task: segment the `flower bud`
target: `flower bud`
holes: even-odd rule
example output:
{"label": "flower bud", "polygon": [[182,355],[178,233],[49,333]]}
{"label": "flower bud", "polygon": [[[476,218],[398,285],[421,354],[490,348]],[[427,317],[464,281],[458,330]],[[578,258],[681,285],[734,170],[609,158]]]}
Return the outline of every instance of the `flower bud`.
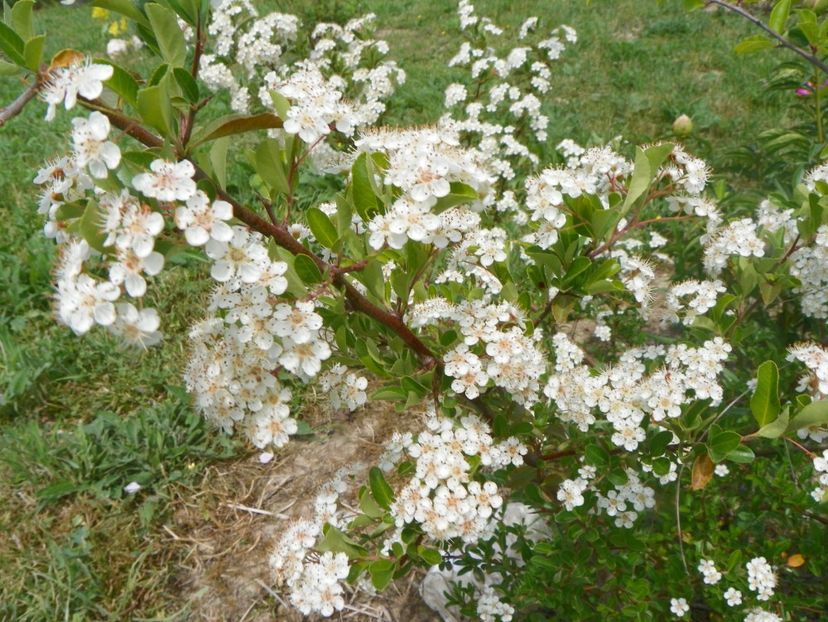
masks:
{"label": "flower bud", "polygon": [[693,123],[691,118],[685,114],[683,114],[674,120],[672,128],[674,133],[677,137],[684,138],[689,136],[693,130]]}

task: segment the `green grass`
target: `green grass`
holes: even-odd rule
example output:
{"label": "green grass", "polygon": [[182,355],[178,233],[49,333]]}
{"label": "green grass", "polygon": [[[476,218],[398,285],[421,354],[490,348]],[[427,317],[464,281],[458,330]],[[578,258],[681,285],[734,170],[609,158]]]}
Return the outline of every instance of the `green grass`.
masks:
{"label": "green grass", "polygon": [[[102,331],[79,338],[55,323],[51,309],[53,244],[42,236],[32,176],[43,160],[63,150],[68,114],[47,126],[42,105],[34,104],[0,132],[0,216],[4,225],[0,256],[0,522],[0,619],[46,620],[127,619],[175,614],[184,605],[175,591],[175,558],[166,552],[158,521],[170,511],[170,500],[191,493],[203,466],[241,451],[207,430],[179,389],[188,325],[201,316],[207,289],[202,265],[194,262],[168,268],[151,286],[148,302],[162,312],[165,345],[148,352],[124,351]],[[761,130],[787,124],[788,95],[766,93],[766,77],[781,55],[739,58],[730,53],[734,44],[751,30],[745,23],[720,14],[686,14],[654,0],[491,0],[478,2],[478,10],[515,29],[527,15],[540,14],[553,24],[566,23],[578,29],[580,40],[557,64],[553,87],[545,104],[551,118],[550,145],[568,136],[585,143],[599,143],[621,135],[633,144],[668,137],[673,119],[683,112],[692,116],[698,130],[688,145],[722,171],[729,151],[744,145]],[[391,44],[392,56],[408,71],[408,82],[392,100],[386,121],[403,125],[433,123],[439,115],[445,86],[461,76],[443,65],[457,50],[455,4],[446,0],[327,0],[317,3],[287,0],[275,4],[311,18],[347,17],[368,10],[376,12],[379,32]],[[101,50],[105,40],[86,7],[51,7],[37,12],[38,27],[50,33],[50,52],[69,46]],[[0,79],[0,103],[12,100],[21,87],[17,80]],[[123,497],[122,486],[132,480],[142,481],[146,488],[135,497]]]}

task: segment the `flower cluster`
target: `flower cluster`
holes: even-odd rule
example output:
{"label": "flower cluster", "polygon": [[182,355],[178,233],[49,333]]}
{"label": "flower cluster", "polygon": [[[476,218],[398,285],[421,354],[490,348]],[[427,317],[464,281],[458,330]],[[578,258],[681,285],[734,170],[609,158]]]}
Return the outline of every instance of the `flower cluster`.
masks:
{"label": "flower cluster", "polygon": [[364,405],[367,400],[366,390],[368,385],[368,379],[348,370],[344,365],[336,364],[321,375],[319,381],[320,386],[330,403],[332,410],[337,411],[345,410],[352,412]]}
{"label": "flower cluster", "polygon": [[323,525],[337,523],[337,504],[339,497],[347,488],[345,480],[347,471],[339,471],[334,478],[320,489],[315,500],[316,513],[313,519],[296,521],[283,532],[270,557],[269,561],[277,587],[288,589],[291,603],[305,615],[316,613],[328,617],[344,608],[344,589],[342,584],[351,570],[347,554],[330,552],[318,553],[313,550],[323,533]]}
{"label": "flower cluster", "polygon": [[818,504],[828,500],[828,450],[824,450],[821,456],[815,456],[813,459],[813,466],[817,476],[817,487],[811,493],[812,497]]}
{"label": "flower cluster", "polygon": [[380,464],[392,466],[403,450],[415,461],[413,476],[397,494],[391,508],[398,533],[385,543],[388,548],[406,524],[417,522],[429,538],[438,542],[458,537],[465,542],[472,543],[491,534],[493,527],[492,515],[503,503],[499,488],[493,481],[481,483],[473,478],[471,458],[475,457],[483,467],[494,469],[521,464],[527,449],[513,437],[498,443],[493,440],[489,426],[475,415],[462,416],[457,425],[450,419],[430,414],[426,421],[427,429],[415,437],[395,436]]}
{"label": "flower cluster", "polygon": [[442,298],[435,298],[416,305],[409,310],[409,318],[413,326],[419,327],[450,322],[459,329],[463,340],[444,356],[446,374],[454,379],[451,386],[454,392],[473,399],[485,391],[489,384],[505,389],[514,400],[529,407],[538,402],[540,387],[539,380],[546,367],[543,353],[539,346],[543,333],[537,329],[528,336],[522,328],[526,320],[518,308],[506,302],[492,304],[484,301],[464,302],[455,305]]}
{"label": "flower cluster", "polygon": [[509,622],[513,619],[514,607],[502,601],[495,591],[491,586],[485,586],[477,602],[477,613],[481,622]]}
{"label": "flower cluster", "polygon": [[748,584],[750,589],[757,593],[757,598],[762,601],[769,600],[773,595],[777,582],[777,578],[773,569],[764,557],[756,557],[746,563],[746,567],[748,574]]}
{"label": "flower cluster", "polygon": [[704,584],[715,585],[722,579],[722,573],[718,570],[717,570],[713,561],[702,559],[698,566],[698,570],[702,575]]}
{"label": "flower cluster", "polygon": [[[468,68],[471,85],[455,83],[448,86],[445,93],[446,113],[440,120],[441,128],[459,131],[486,155],[498,177],[504,180],[514,179],[520,161],[538,164],[537,145],[546,142],[549,118],[542,110],[542,102],[551,87],[552,64],[559,59],[567,44],[573,44],[578,40],[574,29],[564,26],[553,29],[545,39],[536,36],[539,26],[538,17],[527,19],[516,34],[518,44],[502,56],[496,51],[505,30],[486,17],[477,16],[473,5],[467,0],[462,0],[458,6],[461,28],[466,38],[457,54],[449,62],[449,66]],[[469,92],[477,94],[470,101]],[[495,81],[488,80],[494,75]]]}
{"label": "flower cluster", "polygon": [[331,349],[320,333],[323,323],[312,302],[283,303],[279,297],[287,290],[286,263],[270,259],[259,235],[239,226],[232,228],[232,237],[226,242],[211,237],[206,245],[206,253],[214,262],[210,272],[219,285],[213,294],[210,306],[213,315],[195,326],[191,332],[192,345],[191,356],[185,376],[188,389],[195,394],[197,407],[208,419],[229,433],[239,426],[253,444],[261,448],[271,445],[281,448],[297,430],[297,421],[290,417],[289,403],[293,395],[275,378],[280,369],[290,372],[305,383],[320,373],[322,362],[331,356]]}
{"label": "flower cluster", "polygon": [[[423,128],[416,130],[374,130],[363,132],[356,144],[359,153],[373,154],[380,153],[385,156],[386,164],[377,171],[378,183],[398,197],[384,213],[375,215],[367,225],[370,231],[369,244],[376,250],[387,244],[393,248],[400,248],[409,240],[432,244],[438,248],[459,242],[464,234],[478,227],[481,218],[475,213],[491,203],[492,195],[490,186],[492,179],[479,152],[461,147],[456,133],[430,128]],[[450,209],[451,203],[440,209],[440,200],[448,198],[453,186],[460,185],[462,192],[472,192],[477,199]]]}
{"label": "flower cluster", "polygon": [[702,315],[715,306],[719,294],[726,292],[726,288],[720,280],[706,281],[689,280],[673,285],[670,289],[666,300],[668,308],[677,320],[683,312],[681,323],[691,326],[697,316]]}
{"label": "flower cluster", "polygon": [[[731,347],[720,338],[707,341],[699,349],[682,345],[629,350],[623,354],[617,364],[594,376],[583,362],[585,353],[564,334],[559,332],[553,338],[556,356],[555,373],[551,374],[544,390],[545,395],[556,404],[558,415],[562,420],[576,424],[581,431],[586,431],[598,421],[594,411],[598,410],[613,427],[612,442],[628,451],[634,451],[645,437],[645,418],[648,414],[654,424],[668,418],[677,418],[681,413],[681,406],[694,400],[710,399],[714,405],[721,402],[723,391],[717,380]],[[648,373],[645,361],[664,357],[664,364]]]}
{"label": "flower cluster", "polygon": [[[789,347],[788,361],[798,361],[806,366],[808,372],[800,377],[796,390],[811,395],[815,400],[828,399],[828,350],[814,343],[802,343]],[[824,425],[817,424],[800,428],[797,433],[800,438],[804,439],[809,437],[817,443],[823,442],[828,436],[828,428]]]}

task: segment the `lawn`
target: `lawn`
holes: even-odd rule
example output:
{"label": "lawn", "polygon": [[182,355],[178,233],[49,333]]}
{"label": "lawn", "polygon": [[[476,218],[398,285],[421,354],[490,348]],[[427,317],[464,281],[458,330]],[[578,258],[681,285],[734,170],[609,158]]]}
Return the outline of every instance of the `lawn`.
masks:
{"label": "lawn", "polygon": [[[177,567],[186,549],[168,546],[178,503],[205,498],[206,472],[218,463],[229,468],[250,460],[250,450],[211,431],[192,411],[180,377],[187,346],[187,327],[200,317],[206,294],[202,263],[188,259],[156,280],[148,301],[164,316],[165,345],[147,352],[125,351],[101,331],[79,338],[53,320],[51,305],[52,242],[43,237],[32,175],[42,161],[65,150],[66,114],[50,126],[43,122],[44,106],[33,105],[0,132],[2,219],[6,229],[0,248],[0,534],[0,620],[187,618],[190,603],[182,595]],[[672,122],[680,113],[692,116],[697,130],[687,144],[720,171],[728,170],[729,154],[762,130],[786,125],[787,93],[767,92],[767,75],[781,57],[771,54],[738,58],[731,48],[751,30],[745,23],[717,13],[683,14],[679,3],[650,0],[491,0],[478,2],[478,10],[507,25],[516,26],[533,13],[578,29],[579,42],[558,64],[547,106],[551,119],[550,146],[567,137],[594,145],[621,136],[632,144],[670,136]],[[376,11],[378,30],[409,77],[392,100],[386,121],[391,124],[422,124],[435,121],[440,113],[444,88],[458,76],[444,64],[457,51],[455,5],[448,0],[322,1],[310,8],[304,0],[275,3],[308,19],[346,18],[367,11]],[[49,32],[53,52],[65,46],[102,50],[106,42],[99,22],[91,21],[89,6],[51,6],[37,12],[38,27]],[[12,78],[0,79],[0,103],[12,100],[21,86]],[[148,487],[139,499],[125,497],[121,487],[132,480]],[[747,170],[736,180],[747,188],[757,184]],[[207,515],[216,508],[200,501],[197,510]]]}

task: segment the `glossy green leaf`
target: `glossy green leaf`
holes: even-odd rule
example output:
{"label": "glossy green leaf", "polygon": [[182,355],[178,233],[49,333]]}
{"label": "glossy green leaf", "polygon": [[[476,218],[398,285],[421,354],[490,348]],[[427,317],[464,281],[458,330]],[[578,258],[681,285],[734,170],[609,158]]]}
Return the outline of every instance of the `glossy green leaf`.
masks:
{"label": "glossy green leaf", "polygon": [[382,559],[378,559],[370,564],[369,568],[369,572],[372,584],[376,590],[380,591],[384,590],[393,579],[395,565],[392,560]]}
{"label": "glossy green leaf", "polygon": [[17,0],[13,5],[11,11],[11,25],[14,30],[20,37],[23,41],[27,41],[32,38],[33,32],[33,26],[32,15],[34,4],[34,0]]}
{"label": "glossy green leaf", "polygon": [[309,228],[317,241],[326,248],[331,249],[335,246],[338,239],[338,235],[336,229],[326,214],[317,208],[309,208],[306,213],[306,217]]}
{"label": "glossy green leaf", "polygon": [[0,49],[8,55],[9,60],[22,67],[26,67],[26,60],[24,56],[24,41],[11,28],[0,21]]}
{"label": "glossy green leaf", "polygon": [[819,400],[806,405],[793,417],[788,427],[787,431],[792,432],[806,427],[828,425],[828,400]]}
{"label": "glossy green leaf", "polygon": [[103,83],[107,87],[132,106],[137,106],[137,97],[139,86],[137,82],[127,70],[112,62],[101,59],[96,59],[96,62],[109,64],[113,69],[113,74],[111,78]]}
{"label": "glossy green leaf", "polygon": [[279,193],[284,194],[288,194],[290,190],[289,184],[285,170],[285,166],[282,158],[280,144],[274,139],[265,139],[257,147],[255,153],[255,165],[256,171],[267,186]]}
{"label": "glossy green leaf", "polygon": [[25,59],[26,67],[31,70],[36,72],[39,68],[42,60],[45,41],[45,35],[39,35],[29,39],[25,44],[23,54]]}
{"label": "glossy green leaf", "polygon": [[766,361],[760,365],[757,371],[757,386],[750,401],[751,411],[760,428],[775,420],[781,409],[779,394],[779,375],[777,365],[772,361]]}
{"label": "glossy green leaf", "polygon": [[372,494],[377,503],[385,510],[389,510],[395,498],[393,491],[385,479],[381,470],[373,466],[369,472],[369,481]]}
{"label": "glossy green leaf", "polygon": [[159,48],[161,55],[168,64],[181,67],[186,59],[186,42],[182,31],[178,24],[176,15],[171,9],[156,3],[148,3],[144,7]]}
{"label": "glossy green leaf", "polygon": [[322,273],[317,265],[311,258],[303,254],[301,255],[297,255],[294,260],[294,268],[296,273],[303,282],[308,285],[313,285],[322,281]]}
{"label": "glossy green leaf", "polygon": [[791,0],[777,0],[771,12],[768,22],[769,27],[776,32],[780,34],[784,33],[791,8]]}
{"label": "glossy green leaf", "polygon": [[106,9],[122,15],[144,26],[149,27],[149,22],[144,14],[132,0],[93,0],[92,6]]}
{"label": "glossy green leaf", "polygon": [[181,67],[175,67],[173,70],[173,74],[175,79],[186,99],[192,104],[199,102],[199,88],[189,71]]}
{"label": "glossy green leaf", "polygon": [[753,53],[775,47],[774,43],[771,39],[764,35],[757,34],[746,38],[739,43],[734,48],[734,52],[737,54],[746,54]]}
{"label": "glossy green leaf", "polygon": [[89,200],[79,223],[79,232],[90,247],[100,252],[104,251],[103,243],[105,239],[105,236],[98,225],[103,221],[103,217],[99,210],[98,204],[93,200]]}
{"label": "glossy green leaf", "polygon": [[742,440],[740,435],[732,431],[726,430],[711,433],[708,445],[708,452],[712,461],[716,463],[725,460],[729,454],[740,446]]}
{"label": "glossy green leaf", "polygon": [[165,136],[169,137],[172,133],[172,119],[171,110],[167,96],[167,91],[164,84],[159,84],[141,89],[137,92],[136,101],[136,107],[142,119]]}
{"label": "glossy green leaf", "polygon": [[352,167],[352,184],[351,188],[353,196],[353,200],[356,211],[365,222],[369,221],[373,216],[381,211],[381,204],[373,189],[367,162],[367,154],[361,153],[356,159]]}
{"label": "glossy green leaf", "polygon": [[770,439],[778,438],[785,433],[789,425],[789,416],[786,408],[775,420],[760,428],[755,434],[757,436]]}

